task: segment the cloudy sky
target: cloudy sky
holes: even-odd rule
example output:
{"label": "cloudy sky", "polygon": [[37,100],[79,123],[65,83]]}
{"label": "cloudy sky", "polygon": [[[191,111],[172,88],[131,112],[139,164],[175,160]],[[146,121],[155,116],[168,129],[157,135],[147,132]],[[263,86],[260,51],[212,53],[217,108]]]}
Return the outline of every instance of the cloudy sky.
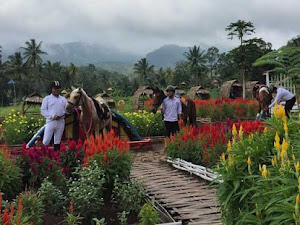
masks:
{"label": "cloudy sky", "polygon": [[272,43],[274,48],[282,46],[290,39],[300,34],[300,0],[0,0],[0,44],[4,49],[22,45],[27,40],[31,38],[48,43],[62,43],[78,41],[114,46],[122,50],[140,54],[144,54],[166,44],[177,44],[183,46],[199,45],[216,46],[222,49],[229,49],[237,45],[237,41],[228,40],[226,35],[225,28],[229,23],[239,20],[252,21],[256,28],[256,37],[261,37],[265,40]]}

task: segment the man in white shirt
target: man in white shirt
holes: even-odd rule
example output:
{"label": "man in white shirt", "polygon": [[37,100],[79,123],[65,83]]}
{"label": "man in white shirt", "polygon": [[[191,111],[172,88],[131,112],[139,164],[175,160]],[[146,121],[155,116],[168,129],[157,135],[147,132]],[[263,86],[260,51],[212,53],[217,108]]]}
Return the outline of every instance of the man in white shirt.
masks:
{"label": "man in white shirt", "polygon": [[296,96],[287,90],[283,88],[278,88],[276,87],[272,84],[270,84],[269,91],[270,89],[270,93],[276,93],[276,95],[275,99],[269,106],[269,108],[272,108],[275,104],[276,101],[278,105],[279,104],[283,101],[285,101],[285,113],[287,117],[288,118],[289,118],[289,114],[296,101]]}
{"label": "man in white shirt", "polygon": [[42,103],[41,110],[41,114],[45,117],[46,121],[46,123],[43,140],[43,144],[47,146],[49,145],[53,135],[54,133],[54,150],[60,150],[60,144],[65,125],[64,117],[65,113],[65,109],[67,102],[67,100],[63,97],[59,95],[61,86],[60,85],[58,81],[54,81],[51,86],[51,94],[44,98]]}
{"label": "man in white shirt", "polygon": [[181,118],[182,111],[181,100],[174,96],[175,92],[175,88],[172,86],[168,86],[166,90],[167,92],[167,97],[163,100],[162,107],[162,112],[164,117],[164,121],[166,130],[166,136],[169,137],[179,131],[179,126],[178,122]]}

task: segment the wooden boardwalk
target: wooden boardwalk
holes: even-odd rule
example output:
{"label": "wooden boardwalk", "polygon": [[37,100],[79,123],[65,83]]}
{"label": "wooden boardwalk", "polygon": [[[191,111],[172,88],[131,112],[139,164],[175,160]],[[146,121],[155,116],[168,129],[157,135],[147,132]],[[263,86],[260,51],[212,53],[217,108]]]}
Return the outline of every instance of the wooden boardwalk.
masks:
{"label": "wooden boardwalk", "polygon": [[135,163],[132,170],[131,176],[135,179],[144,182],[146,192],[168,210],[168,211],[176,220],[181,221],[185,224],[198,225],[208,225],[221,224],[221,216],[219,208],[217,204],[216,190],[210,187],[207,182],[191,176],[187,173],[179,171],[170,167],[169,165],[162,163],[151,163]]}

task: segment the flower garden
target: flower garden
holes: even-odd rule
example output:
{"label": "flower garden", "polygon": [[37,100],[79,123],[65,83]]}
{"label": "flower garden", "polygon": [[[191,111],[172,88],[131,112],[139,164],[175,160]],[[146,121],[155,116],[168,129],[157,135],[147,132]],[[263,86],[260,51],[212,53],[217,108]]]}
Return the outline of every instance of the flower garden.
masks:
{"label": "flower garden", "polygon": [[[42,118],[23,116],[13,111],[5,117],[0,128],[5,134],[5,142],[10,145],[1,145],[0,153],[0,224],[10,225],[17,224],[122,224],[143,224],[148,225],[158,223],[158,214],[150,204],[146,204],[146,194],[142,184],[130,179],[133,158],[127,141],[119,139],[113,131],[98,137],[90,137],[88,141],[68,140],[61,144],[61,151],[55,151],[49,147],[37,147],[27,148],[25,144],[20,148],[7,147],[25,141],[44,123]],[[173,159],[177,158],[213,169],[219,176],[220,183],[214,182],[218,189],[218,196],[224,224],[300,224],[300,164],[299,160],[300,154],[300,119],[287,119],[284,110],[281,106],[275,106],[274,115],[271,119],[263,121],[252,121],[258,110],[257,101],[237,99],[235,100],[220,99],[216,100],[196,100],[197,116],[203,118],[210,117],[214,123],[193,127],[185,127],[181,124],[181,131],[164,142],[167,156]],[[137,130],[142,137],[164,135],[161,113],[155,115],[147,110],[142,112],[123,112],[124,116]],[[151,100],[148,106],[150,111]]]}

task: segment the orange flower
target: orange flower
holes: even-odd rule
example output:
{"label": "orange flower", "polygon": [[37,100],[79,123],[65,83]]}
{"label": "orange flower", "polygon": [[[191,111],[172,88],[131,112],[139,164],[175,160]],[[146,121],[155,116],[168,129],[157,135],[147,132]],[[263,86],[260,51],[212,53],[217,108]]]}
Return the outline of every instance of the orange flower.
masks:
{"label": "orange flower", "polygon": [[5,209],[2,220],[3,225],[8,225],[9,224],[9,220],[10,220],[7,207],[5,207]]}
{"label": "orange flower", "polygon": [[179,121],[179,126],[181,129],[184,125],[184,123],[182,119],[180,120]]}
{"label": "orange flower", "polygon": [[69,209],[69,213],[72,214],[73,212],[73,200],[71,200],[70,203]]}
{"label": "orange flower", "polygon": [[12,203],[10,206],[10,213],[9,217],[12,218],[13,218],[14,212],[14,206]]}

